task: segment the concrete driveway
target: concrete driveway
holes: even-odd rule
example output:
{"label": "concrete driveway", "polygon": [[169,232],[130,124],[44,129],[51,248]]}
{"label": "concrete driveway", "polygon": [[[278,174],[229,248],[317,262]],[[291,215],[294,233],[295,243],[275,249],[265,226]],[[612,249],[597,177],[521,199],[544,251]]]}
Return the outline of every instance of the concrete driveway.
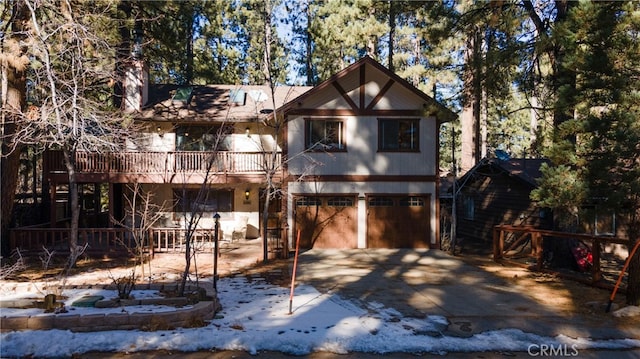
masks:
{"label": "concrete driveway", "polygon": [[[399,311],[403,316],[424,317],[428,315],[440,315],[446,317],[450,324],[443,333],[450,335],[467,336],[490,330],[513,328],[546,336],[567,335],[573,337],[588,337],[596,339],[621,338],[640,338],[640,318],[633,320],[616,318],[609,314],[579,315],[575,313],[563,313],[553,306],[553,299],[542,302],[533,295],[536,287],[519,285],[444,252],[436,250],[374,249],[338,250],[310,250],[300,254],[298,262],[297,282],[311,285],[320,291],[363,302],[376,302]],[[608,292],[594,288],[593,301],[607,302]]]}

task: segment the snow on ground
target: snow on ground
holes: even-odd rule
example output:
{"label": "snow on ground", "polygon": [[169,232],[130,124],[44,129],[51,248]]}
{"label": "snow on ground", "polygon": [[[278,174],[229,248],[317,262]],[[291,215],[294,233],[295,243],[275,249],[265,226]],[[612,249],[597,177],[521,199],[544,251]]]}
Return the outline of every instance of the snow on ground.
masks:
{"label": "snow on ground", "polygon": [[[441,316],[428,316],[422,319],[402,316],[398,311],[375,302],[362,303],[343,299],[331,293],[321,293],[311,286],[303,285],[296,286],[291,315],[289,312],[289,289],[269,284],[261,280],[248,281],[245,277],[231,277],[218,280],[218,295],[223,309],[207,327],[150,332],[138,331],[114,331],[79,333],[61,330],[8,332],[0,335],[0,357],[36,356],[41,357],[63,357],[92,351],[115,352],[131,352],[161,349],[176,351],[216,350],[240,350],[255,353],[266,350],[302,355],[317,351],[340,353],[354,352],[387,353],[393,352],[432,353],[492,351],[526,351],[533,345],[545,344],[570,350],[591,349],[623,349],[640,347],[640,339],[592,340],[588,338],[572,338],[565,336],[545,337],[513,329],[489,331],[466,338],[443,335],[442,331],[447,327],[447,319]],[[70,297],[67,303],[81,295],[102,295],[108,298],[116,296],[115,291],[85,289],[77,291],[64,291]],[[18,285],[9,290],[4,285],[0,291],[0,299],[5,300],[19,297]],[[138,291],[134,295],[141,297],[158,294]],[[106,310],[82,308],[87,313]],[[1,316],[11,313],[9,309],[2,309]]]}

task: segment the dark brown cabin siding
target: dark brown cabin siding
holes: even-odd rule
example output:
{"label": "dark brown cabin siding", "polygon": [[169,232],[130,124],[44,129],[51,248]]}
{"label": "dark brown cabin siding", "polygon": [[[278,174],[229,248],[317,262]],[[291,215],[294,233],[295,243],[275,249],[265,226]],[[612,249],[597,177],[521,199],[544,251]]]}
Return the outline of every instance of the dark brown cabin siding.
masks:
{"label": "dark brown cabin siding", "polygon": [[[529,198],[531,186],[504,173],[498,174],[494,173],[488,176],[476,175],[473,181],[468,182],[457,198],[457,232],[459,238],[473,238],[485,241],[491,241],[494,226],[499,224],[546,226],[546,219],[541,217],[541,212]],[[471,220],[466,217],[465,197],[472,197],[475,205],[474,212],[474,218]]]}

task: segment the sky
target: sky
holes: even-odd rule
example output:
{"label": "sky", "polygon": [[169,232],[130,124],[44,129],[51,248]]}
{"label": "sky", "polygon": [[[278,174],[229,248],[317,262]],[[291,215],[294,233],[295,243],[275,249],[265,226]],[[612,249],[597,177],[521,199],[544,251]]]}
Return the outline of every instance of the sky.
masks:
{"label": "sky", "polygon": [[[91,351],[114,352],[132,352],[162,349],[174,351],[223,350],[240,350],[255,354],[262,351],[277,351],[297,355],[320,351],[342,354],[351,352],[386,353],[398,352],[446,354],[452,352],[508,351],[519,352],[536,351],[540,343],[563,348],[569,353],[583,349],[617,349],[640,348],[640,339],[593,340],[589,338],[574,338],[562,335],[547,337],[525,332],[518,329],[504,329],[479,333],[467,338],[443,335],[443,331],[447,326],[447,318],[440,316],[428,316],[422,319],[403,316],[396,310],[375,302],[358,302],[340,297],[331,292],[323,293],[308,285],[296,285],[292,305],[292,313],[289,314],[290,289],[270,284],[261,279],[248,280],[241,276],[220,278],[217,284],[222,309],[207,326],[200,328],[147,332],[143,331],[110,331],[75,333],[67,330],[19,331],[0,334],[0,357],[66,357]],[[109,309],[79,308],[71,309],[70,303],[85,295],[102,295],[106,298],[117,297],[117,291],[91,289],[65,290],[68,315],[89,314]],[[2,282],[0,286],[0,300],[34,297],[33,290],[27,291],[28,286]],[[36,309],[15,309],[1,308],[0,315],[47,315]],[[124,307],[129,312],[172,310],[169,306]],[[158,296],[158,292],[142,290],[131,293],[137,298]],[[110,310],[122,311],[122,307]]]}

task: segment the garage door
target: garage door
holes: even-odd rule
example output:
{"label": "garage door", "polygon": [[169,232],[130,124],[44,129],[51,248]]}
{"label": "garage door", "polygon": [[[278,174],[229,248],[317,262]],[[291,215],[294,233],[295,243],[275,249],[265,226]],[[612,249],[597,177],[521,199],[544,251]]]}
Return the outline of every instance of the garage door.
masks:
{"label": "garage door", "polygon": [[301,234],[300,247],[304,249],[317,248],[357,248],[357,222],[356,197],[350,196],[333,196],[329,197],[317,196],[306,196],[295,199],[295,234],[299,229]]}
{"label": "garage door", "polygon": [[367,201],[367,247],[372,248],[428,248],[430,241],[430,213],[429,208],[430,198],[428,194],[423,196],[368,196]]}

